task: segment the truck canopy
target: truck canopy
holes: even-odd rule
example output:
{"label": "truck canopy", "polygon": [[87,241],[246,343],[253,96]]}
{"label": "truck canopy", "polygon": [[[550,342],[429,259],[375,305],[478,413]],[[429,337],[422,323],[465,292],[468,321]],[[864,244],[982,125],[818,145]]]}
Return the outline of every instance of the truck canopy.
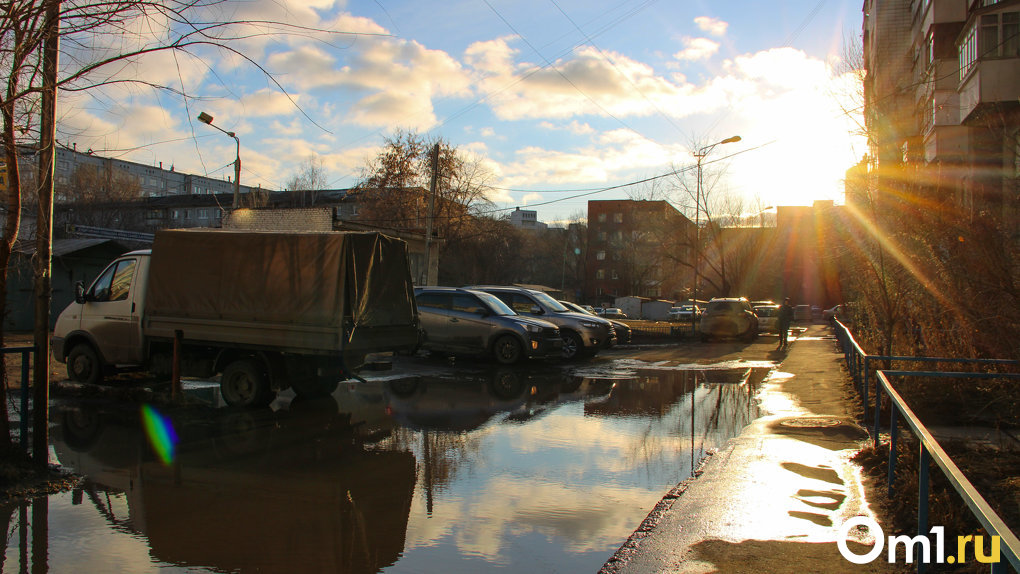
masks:
{"label": "truck canopy", "polygon": [[320,351],[353,349],[371,352],[415,347],[418,337],[417,314],[404,241],[375,233],[321,232],[294,233],[206,230],[158,230],[153,243],[146,300],[146,336],[173,336],[174,330],[183,330],[185,339],[215,341],[227,339],[239,340],[237,329],[251,330],[239,338],[250,344],[303,348],[309,346]]}

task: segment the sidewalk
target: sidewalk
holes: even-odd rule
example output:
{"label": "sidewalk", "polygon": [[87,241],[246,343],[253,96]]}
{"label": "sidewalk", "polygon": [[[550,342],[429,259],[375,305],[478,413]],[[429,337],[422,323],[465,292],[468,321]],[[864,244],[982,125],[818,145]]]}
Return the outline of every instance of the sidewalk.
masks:
{"label": "sidewalk", "polygon": [[[792,343],[789,352],[762,392],[763,415],[705,463],[702,474],[675,490],[681,493],[667,510],[653,514],[603,568],[603,572],[638,574],[657,572],[701,573],[782,572],[888,572],[891,566],[880,559],[868,565],[852,565],[841,556],[835,543],[840,525],[851,516],[870,514],[859,467],[848,460],[868,435],[848,417],[850,397],[844,397],[840,363],[842,357],[827,325],[813,325]],[[865,547],[850,545],[856,554],[866,553]]]}

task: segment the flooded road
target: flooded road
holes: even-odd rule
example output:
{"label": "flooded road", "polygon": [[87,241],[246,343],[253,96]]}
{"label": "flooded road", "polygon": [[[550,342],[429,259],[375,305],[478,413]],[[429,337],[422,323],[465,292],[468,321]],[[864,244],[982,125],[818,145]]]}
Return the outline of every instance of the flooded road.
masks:
{"label": "flooded road", "polygon": [[51,571],[356,572],[597,571],[670,488],[690,477],[708,451],[721,446],[758,415],[757,389],[769,370],[768,362],[703,369],[619,360],[572,368],[550,364],[508,369],[475,364],[455,368],[431,364],[415,376],[380,372],[365,383],[343,383],[330,398],[302,402],[285,392],[265,411],[238,411],[220,407],[216,388],[193,383],[187,391],[197,404],[186,407],[146,407],[125,401],[64,398],[51,409],[53,454],[63,466],[88,476],[79,489],[0,510],[0,522],[9,525],[3,571]]}

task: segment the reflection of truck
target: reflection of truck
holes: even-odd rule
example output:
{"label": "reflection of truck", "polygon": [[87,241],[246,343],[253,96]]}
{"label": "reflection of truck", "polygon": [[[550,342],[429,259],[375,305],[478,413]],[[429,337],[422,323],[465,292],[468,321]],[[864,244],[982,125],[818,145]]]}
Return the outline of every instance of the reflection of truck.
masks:
{"label": "reflection of truck", "polygon": [[[112,529],[132,534],[132,545],[115,554],[105,545],[81,544],[75,551],[85,565],[100,562],[111,570],[123,570],[139,544],[147,548],[150,568],[192,571],[285,573],[300,572],[372,574],[397,563],[403,550],[416,480],[416,459],[411,452],[364,445],[358,431],[328,398],[304,402],[309,409],[299,411],[293,402],[289,410],[177,409],[166,418],[180,438],[171,464],[160,462],[137,411],[114,404],[76,401],[58,405],[51,411],[53,450],[61,464],[87,476],[77,487],[83,502],[91,503]],[[94,531],[94,540],[117,540]]]}
{"label": "reflection of truck", "polygon": [[53,351],[56,360],[67,363],[69,377],[83,383],[101,382],[103,375],[125,367],[141,368],[165,377],[171,373],[174,339],[180,337],[180,374],[207,378],[222,372],[220,389],[227,404],[250,406],[269,403],[277,391],[291,386],[301,396],[332,392],[339,380],[362,364],[367,353],[413,349],[418,343],[418,322],[404,242],[375,233],[276,233],[199,230],[158,231],[151,250],[130,252],[111,263],[87,290],[80,284],[75,301],[60,314],[54,330]]}

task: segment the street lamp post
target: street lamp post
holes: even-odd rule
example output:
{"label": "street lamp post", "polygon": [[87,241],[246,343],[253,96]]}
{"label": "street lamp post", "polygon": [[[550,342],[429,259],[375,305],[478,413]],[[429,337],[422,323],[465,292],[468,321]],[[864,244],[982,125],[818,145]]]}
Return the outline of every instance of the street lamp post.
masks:
{"label": "street lamp post", "polygon": [[241,162],[239,153],[240,147],[239,139],[234,132],[225,130],[213,124],[213,117],[201,111],[197,119],[201,122],[209,125],[235,139],[236,145],[236,156],[234,164],[234,184],[233,207],[235,210],[239,207],[240,191],[240,176]]}
{"label": "street lamp post", "polygon": [[700,236],[700,216],[702,197],[702,160],[712,149],[718,145],[739,142],[742,138],[739,136],[733,136],[707,146],[701,147],[694,155],[697,159],[696,204],[696,222],[695,257],[693,271],[693,276],[694,280],[693,285],[692,308],[692,337],[696,335],[697,325],[697,315],[696,311],[698,303],[698,274],[700,263],[700,251],[701,247]]}

